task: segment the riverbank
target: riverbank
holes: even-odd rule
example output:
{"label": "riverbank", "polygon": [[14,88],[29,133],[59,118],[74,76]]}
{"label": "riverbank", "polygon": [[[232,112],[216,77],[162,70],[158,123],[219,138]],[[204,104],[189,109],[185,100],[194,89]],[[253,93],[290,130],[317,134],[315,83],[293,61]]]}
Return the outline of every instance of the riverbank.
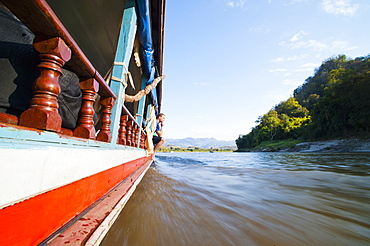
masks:
{"label": "riverbank", "polygon": [[324,141],[304,142],[287,141],[285,140],[266,144],[262,144],[253,149],[244,150],[240,150],[237,152],[370,152],[370,139],[341,139],[339,140],[328,140]]}
{"label": "riverbank", "polygon": [[297,144],[294,148],[285,151],[300,152],[370,152],[370,139],[342,139],[340,140],[317,141],[315,142],[305,142]]}

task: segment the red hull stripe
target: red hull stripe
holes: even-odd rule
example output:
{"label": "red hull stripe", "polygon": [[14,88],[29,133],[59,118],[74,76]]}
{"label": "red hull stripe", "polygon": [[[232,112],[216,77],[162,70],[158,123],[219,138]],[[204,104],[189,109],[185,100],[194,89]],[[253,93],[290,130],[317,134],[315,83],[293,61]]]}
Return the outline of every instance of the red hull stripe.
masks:
{"label": "red hull stripe", "polygon": [[[74,246],[91,245],[98,245],[103,239],[109,229],[113,224],[115,218],[119,215],[118,212],[122,211],[124,205],[136,187],[135,184],[138,179],[143,175],[151,163],[151,161],[148,161],[138,169],[135,173],[115,187],[107,194],[107,196],[81,217],[77,221],[73,221],[72,224],[66,226],[66,229],[52,235],[51,239],[46,241],[48,246],[72,245]],[[112,217],[108,218],[107,219],[108,215]]]}
{"label": "red hull stripe", "polygon": [[17,246],[36,245],[41,242],[51,234],[80,213],[105,194],[120,182],[129,176],[148,161],[151,157],[150,156],[137,159],[77,181],[62,187],[52,190],[11,206],[0,209],[0,245],[10,245]]}

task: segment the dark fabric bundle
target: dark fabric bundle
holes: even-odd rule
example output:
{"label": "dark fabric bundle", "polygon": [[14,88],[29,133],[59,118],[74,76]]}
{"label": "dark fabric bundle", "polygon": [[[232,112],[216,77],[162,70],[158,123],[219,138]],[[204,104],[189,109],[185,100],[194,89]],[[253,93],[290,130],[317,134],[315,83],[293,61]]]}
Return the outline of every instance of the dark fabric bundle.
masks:
{"label": "dark fabric bundle", "polygon": [[[32,45],[34,34],[9,11],[0,5],[0,112],[11,114],[18,116],[24,111],[29,108],[29,104],[33,95],[32,88],[33,82],[38,78],[38,72],[36,67],[39,61]],[[63,120],[62,127],[68,128],[72,129],[76,127],[78,116],[82,101],[82,95],[79,84],[79,79],[76,74],[66,69],[62,69],[63,75],[59,76],[59,81],[61,92],[58,98],[59,108],[58,110]]]}

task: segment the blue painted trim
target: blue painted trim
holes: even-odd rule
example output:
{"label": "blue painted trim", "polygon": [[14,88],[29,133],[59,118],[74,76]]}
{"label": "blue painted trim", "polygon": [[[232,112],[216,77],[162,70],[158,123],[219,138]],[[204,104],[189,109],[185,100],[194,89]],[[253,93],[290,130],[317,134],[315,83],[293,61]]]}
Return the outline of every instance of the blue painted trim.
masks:
{"label": "blue painted trim", "polygon": [[[121,62],[125,63],[128,68],[129,64],[133,48],[136,31],[136,26],[137,18],[135,8],[135,0],[127,0],[120,32],[115,60],[115,62]],[[123,97],[125,92],[125,88],[122,83],[114,80],[111,80],[110,86],[112,90],[117,96],[117,101],[116,99],[112,111],[111,119],[112,125],[111,123],[112,138],[111,143],[116,145],[118,137],[119,126],[123,103]],[[123,65],[113,65],[112,76],[124,80],[125,78],[124,73],[127,72]]]}
{"label": "blue painted trim", "polygon": [[[143,124],[142,126],[144,115],[144,110],[146,99],[147,96],[143,96],[139,101],[137,113],[136,118],[136,120],[141,128],[142,129]],[[142,90],[146,87],[146,83],[147,79],[145,75],[143,75],[142,80],[141,90]],[[138,144],[140,144],[141,131],[139,131],[138,140]]]}
{"label": "blue painted trim", "polygon": [[0,149],[5,148],[35,149],[46,148],[50,147],[67,148],[78,148],[105,149],[110,150],[114,149],[121,150],[137,150],[138,148],[128,146],[120,145],[113,145],[109,143],[97,141],[89,139],[82,139],[73,137],[63,138],[59,134],[52,132],[45,131],[41,131],[25,130],[16,128],[10,127],[0,127]]}
{"label": "blue painted trim", "polygon": [[[146,99],[147,96],[143,96],[139,101],[138,107],[136,120],[140,126],[142,126],[144,110]],[[146,83],[147,79],[145,75],[143,75],[142,79],[141,90],[142,90],[146,87]]]}

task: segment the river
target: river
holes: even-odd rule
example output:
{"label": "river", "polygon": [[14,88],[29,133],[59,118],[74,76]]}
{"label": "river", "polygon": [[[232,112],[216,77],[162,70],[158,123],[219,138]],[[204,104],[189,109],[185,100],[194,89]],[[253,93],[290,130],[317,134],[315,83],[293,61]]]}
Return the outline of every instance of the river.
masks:
{"label": "river", "polygon": [[220,245],[370,245],[370,153],[158,153],[156,162],[151,167],[113,226],[103,241],[102,245],[109,246],[127,245],[132,246],[189,245],[193,246]]}

